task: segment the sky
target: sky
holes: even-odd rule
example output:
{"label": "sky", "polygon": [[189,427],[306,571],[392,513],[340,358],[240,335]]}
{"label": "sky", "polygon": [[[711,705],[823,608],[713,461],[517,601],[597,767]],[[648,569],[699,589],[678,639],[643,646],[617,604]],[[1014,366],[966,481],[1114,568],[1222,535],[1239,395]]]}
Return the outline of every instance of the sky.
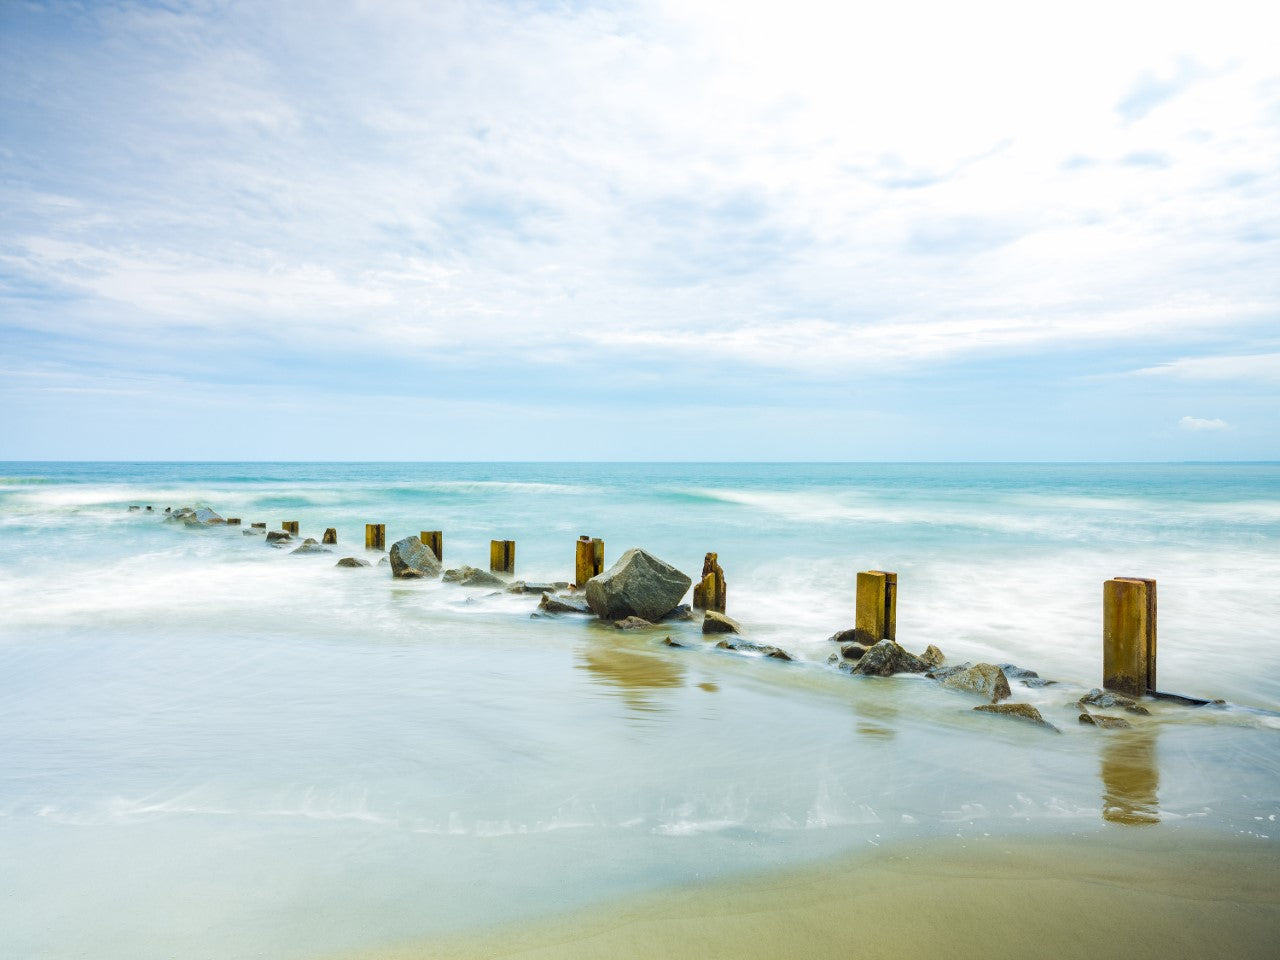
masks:
{"label": "sky", "polygon": [[1267,2],[774,2],[345,0],[0,1],[0,460],[1280,460],[1280,6]]}

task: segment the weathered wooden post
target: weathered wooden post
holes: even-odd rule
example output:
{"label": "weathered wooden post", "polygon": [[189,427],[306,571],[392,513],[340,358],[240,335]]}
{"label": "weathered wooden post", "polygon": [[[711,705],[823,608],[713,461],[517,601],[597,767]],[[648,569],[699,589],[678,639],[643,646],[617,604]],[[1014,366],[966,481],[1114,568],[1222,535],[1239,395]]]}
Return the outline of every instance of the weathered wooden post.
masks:
{"label": "weathered wooden post", "polygon": [[331,544],[336,545],[338,541],[336,528],[326,528],[323,535],[322,542],[324,544]]}
{"label": "weathered wooden post", "polygon": [[298,536],[300,524],[299,521],[282,521],[282,529],[293,536]]}
{"label": "weathered wooden post", "polygon": [[237,526],[241,525],[241,518],[235,517],[226,518],[226,524],[230,526]]}
{"label": "weathered wooden post", "polygon": [[718,563],[718,553],[708,552],[705,556],[701,582],[694,586],[693,607],[700,609],[716,611],[722,613],[726,612],[727,590],[722,568]]}
{"label": "weathered wooden post", "polygon": [[855,611],[855,640],[865,645],[873,645],[885,639],[892,640],[896,639],[896,608],[897,572],[873,571],[859,572],[857,576]]}
{"label": "weathered wooden post", "polygon": [[374,549],[381,550],[385,549],[385,524],[365,524],[366,534],[366,549]]}
{"label": "weathered wooden post", "polygon": [[442,531],[420,531],[420,541],[431,548],[437,560],[442,562],[443,558],[443,536]]}
{"label": "weathered wooden post", "polygon": [[491,572],[513,574],[515,565],[515,541],[509,540],[491,540],[490,566]]}
{"label": "weathered wooden post", "polygon": [[1147,578],[1119,577],[1104,582],[1103,605],[1103,687],[1132,696],[1140,696],[1156,690],[1157,628],[1156,580]]}
{"label": "weathered wooden post", "polygon": [[604,568],[604,541],[599,538],[592,538],[588,535],[581,535],[576,543],[575,570],[575,582],[578,587],[582,587],[593,577],[603,572]]}

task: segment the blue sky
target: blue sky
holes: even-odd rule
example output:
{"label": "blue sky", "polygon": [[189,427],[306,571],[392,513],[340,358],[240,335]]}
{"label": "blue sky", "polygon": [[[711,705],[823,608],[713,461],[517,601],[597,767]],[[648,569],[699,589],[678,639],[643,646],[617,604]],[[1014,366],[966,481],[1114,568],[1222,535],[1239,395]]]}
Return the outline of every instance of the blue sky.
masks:
{"label": "blue sky", "polygon": [[765,459],[900,460],[1280,459],[1280,57],[1280,11],[1270,3],[941,3],[563,2],[32,2],[0,0],[0,459]]}

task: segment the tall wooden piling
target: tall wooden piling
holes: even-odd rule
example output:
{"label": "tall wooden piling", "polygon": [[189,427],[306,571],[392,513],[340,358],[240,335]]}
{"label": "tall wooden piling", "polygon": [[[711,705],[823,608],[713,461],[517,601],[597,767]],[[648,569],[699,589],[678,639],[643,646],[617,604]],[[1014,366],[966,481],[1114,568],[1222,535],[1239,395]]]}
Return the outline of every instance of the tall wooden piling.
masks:
{"label": "tall wooden piling", "polygon": [[588,535],[581,535],[576,543],[575,568],[574,582],[580,587],[584,586],[587,581],[603,572],[604,568],[604,541],[599,538],[592,538]]}
{"label": "tall wooden piling", "polygon": [[365,540],[366,549],[374,549],[381,550],[385,549],[385,524],[366,524],[365,529],[366,533]]}
{"label": "tall wooden piling", "polygon": [[336,528],[326,528],[323,535],[322,542],[324,544],[331,544],[336,545],[338,541]]}
{"label": "tall wooden piling", "polygon": [[859,572],[857,576],[855,608],[855,640],[866,645],[873,645],[884,639],[896,640],[896,610],[897,572],[872,570]]}
{"label": "tall wooden piling", "polygon": [[443,561],[443,536],[442,531],[421,531],[419,537],[421,542],[431,548],[435,556],[438,561]]}
{"label": "tall wooden piling", "polygon": [[282,529],[294,536],[298,535],[300,526],[300,521],[282,521]]}
{"label": "tall wooden piling", "polygon": [[1156,690],[1157,626],[1156,580],[1147,578],[1119,577],[1104,582],[1103,601],[1103,687],[1132,696],[1140,696]]}
{"label": "tall wooden piling", "polygon": [[693,608],[716,611],[722,613],[726,612],[727,590],[722,568],[718,563],[718,553],[709,552],[705,555],[701,581],[694,586],[693,599]]}
{"label": "tall wooden piling", "polygon": [[490,566],[491,572],[513,574],[515,567],[515,541],[509,540],[491,540]]}

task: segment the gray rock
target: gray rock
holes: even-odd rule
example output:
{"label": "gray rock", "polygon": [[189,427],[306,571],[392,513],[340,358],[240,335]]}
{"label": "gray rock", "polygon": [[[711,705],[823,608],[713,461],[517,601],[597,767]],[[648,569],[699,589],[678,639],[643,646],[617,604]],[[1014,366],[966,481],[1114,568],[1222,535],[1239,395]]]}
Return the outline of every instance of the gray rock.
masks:
{"label": "gray rock", "polygon": [[669,635],[662,641],[665,646],[681,649],[685,649],[687,645],[677,642]]}
{"label": "gray rock", "polygon": [[1024,703],[991,703],[977,706],[972,709],[976,711],[1014,717],[1043,726],[1056,732],[1060,732],[1057,727],[1045,720],[1038,709],[1032,705]]}
{"label": "gray rock", "polygon": [[758,644],[750,641],[737,638],[728,638],[717,642],[716,648],[756,654],[769,658],[792,662],[792,657],[781,649],[771,645]]}
{"label": "gray rock", "polygon": [[845,630],[839,631],[830,637],[828,641],[844,644],[857,641],[859,635],[857,629],[850,628]]}
{"label": "gray rock", "polygon": [[922,661],[930,668],[935,668],[941,666],[945,660],[945,657],[940,649],[936,645],[928,645],[921,656]]}
{"label": "gray rock", "polygon": [[702,626],[702,633],[707,634],[731,633],[736,634],[740,633],[740,624],[736,621],[719,612],[712,610],[706,610]]}
{"label": "gray rock", "polygon": [[560,614],[564,613],[581,614],[591,614],[590,608],[583,598],[571,596],[560,596],[550,593],[544,593],[538,605],[539,610],[549,614]]}
{"label": "gray rock", "polygon": [[468,565],[448,570],[442,574],[442,581],[470,587],[504,587],[506,582],[494,574]]}
{"label": "gray rock", "polygon": [[992,702],[1007,699],[1011,696],[1011,690],[1006,676],[999,667],[988,663],[980,663],[949,674],[940,681],[947,687],[979,695]]}
{"label": "gray rock", "polygon": [[632,548],[624,553],[615,564],[606,571],[590,579],[586,585],[586,599],[593,612],[600,618],[614,620],[634,615],[652,621],[658,620],[675,608],[693,583],[690,578],[669,564],[638,548]]}
{"label": "gray rock", "polygon": [[842,644],[839,656],[833,655],[837,661],[841,659],[852,661],[860,660],[870,648],[859,643],[853,642]]}
{"label": "gray rock", "polygon": [[1132,727],[1131,722],[1123,718],[1091,714],[1086,710],[1081,713],[1078,719],[1081,724],[1092,725],[1106,729],[1127,729]]}
{"label": "gray rock", "polygon": [[257,536],[261,534],[261,531],[252,529],[242,529],[242,535],[247,536]]}
{"label": "gray rock", "polygon": [[441,565],[430,546],[422,543],[418,536],[409,536],[393,544],[389,552],[389,556],[393,577],[407,579],[433,577],[440,574]]}
{"label": "gray rock", "polygon": [[371,567],[370,561],[361,558],[351,557],[343,557],[334,565],[338,567],[351,568]]}
{"label": "gray rock", "polygon": [[315,538],[307,538],[302,544],[291,552],[292,555],[301,554],[328,554],[333,552],[329,549],[321,545]]}
{"label": "gray rock", "polygon": [[1120,708],[1136,715],[1150,715],[1150,711],[1135,700],[1126,696],[1095,688],[1079,699],[1078,705],[1083,708],[1087,705],[1105,708]]}
{"label": "gray rock", "polygon": [[515,581],[507,586],[507,592],[519,594],[528,593],[542,594],[568,588],[568,582],[537,582]]}
{"label": "gray rock", "polygon": [[667,613],[661,618],[663,622],[669,622],[690,621],[694,619],[694,615],[690,606],[686,604],[680,604]]}
{"label": "gray rock", "polygon": [[136,505],[132,505],[128,507],[128,512],[137,512],[141,510],[140,506]]}
{"label": "gray rock", "polygon": [[847,672],[872,676],[890,676],[897,673],[922,673],[928,668],[923,660],[907,651],[895,642],[890,640],[883,640],[868,649],[855,661],[846,660],[845,664],[850,664]]}
{"label": "gray rock", "polygon": [[287,531],[279,530],[271,530],[266,533],[265,542],[270,545],[282,546],[293,541],[293,537]]}
{"label": "gray rock", "polygon": [[652,622],[636,616],[628,616],[614,622],[614,627],[621,630],[630,630],[645,629],[657,626]]}
{"label": "gray rock", "polygon": [[195,511],[194,518],[196,522],[207,525],[222,524],[226,520],[211,509],[206,507],[202,507]]}

